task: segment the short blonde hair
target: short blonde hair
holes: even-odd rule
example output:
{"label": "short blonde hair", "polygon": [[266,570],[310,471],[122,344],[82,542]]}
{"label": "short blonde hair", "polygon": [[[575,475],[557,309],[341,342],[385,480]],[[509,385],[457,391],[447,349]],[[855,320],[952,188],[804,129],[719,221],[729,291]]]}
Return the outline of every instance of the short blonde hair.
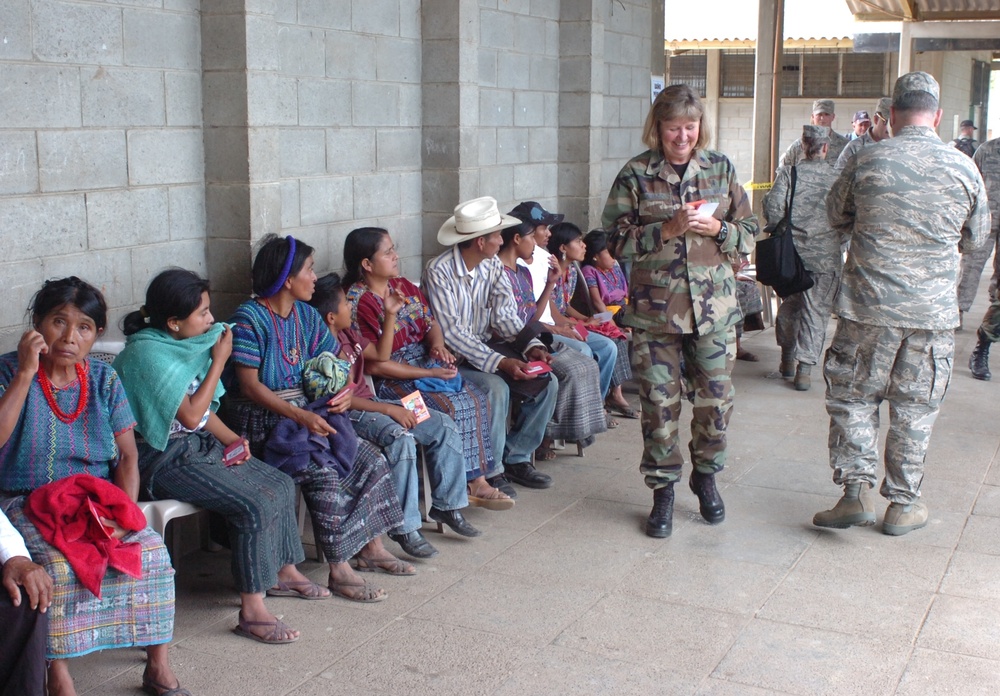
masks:
{"label": "short blonde hair", "polygon": [[658,126],[662,122],[682,118],[699,121],[699,136],[695,146],[695,150],[707,147],[710,137],[706,123],[704,108],[696,92],[685,84],[673,84],[659,93],[649,111],[643,128],[642,141],[651,150],[662,151]]}

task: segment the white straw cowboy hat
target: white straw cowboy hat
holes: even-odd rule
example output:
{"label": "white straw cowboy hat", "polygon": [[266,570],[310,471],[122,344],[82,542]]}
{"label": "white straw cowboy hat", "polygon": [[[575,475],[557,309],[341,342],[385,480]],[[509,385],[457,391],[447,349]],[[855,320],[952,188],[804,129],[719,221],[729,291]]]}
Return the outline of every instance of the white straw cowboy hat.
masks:
{"label": "white straw cowboy hat", "polygon": [[470,240],[500,230],[520,224],[521,220],[508,215],[503,215],[499,212],[497,201],[492,197],[481,197],[458,204],[454,210],[455,214],[444,223],[439,230],[437,237],[438,242],[445,246],[452,246],[464,241]]}

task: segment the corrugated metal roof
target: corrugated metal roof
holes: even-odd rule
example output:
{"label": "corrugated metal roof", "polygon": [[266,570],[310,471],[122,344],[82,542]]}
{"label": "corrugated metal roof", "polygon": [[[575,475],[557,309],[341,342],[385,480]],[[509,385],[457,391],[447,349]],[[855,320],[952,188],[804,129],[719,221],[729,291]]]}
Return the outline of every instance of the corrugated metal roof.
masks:
{"label": "corrugated metal roof", "polygon": [[[692,11],[690,0],[665,0],[665,38],[667,45],[700,43],[755,44],[757,36],[758,2],[751,0],[700,0],[697,4],[698,11]],[[866,31],[892,31],[879,24],[878,29],[866,28],[855,19],[846,5],[839,0],[785,0],[784,38],[786,43],[849,43],[854,33]]]}
{"label": "corrugated metal roof", "polygon": [[845,0],[850,12],[857,18],[863,20],[921,20],[925,21],[963,19],[1000,19],[1000,3],[996,0]]}

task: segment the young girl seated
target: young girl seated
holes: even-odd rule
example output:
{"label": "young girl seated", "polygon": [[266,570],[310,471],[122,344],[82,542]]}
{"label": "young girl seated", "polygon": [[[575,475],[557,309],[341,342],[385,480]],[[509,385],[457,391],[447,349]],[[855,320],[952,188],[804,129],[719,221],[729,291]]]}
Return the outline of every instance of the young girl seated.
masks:
{"label": "young girl seated", "polygon": [[[620,308],[627,302],[628,284],[620,265],[612,256],[607,247],[608,239],[604,230],[593,230],[584,237],[586,250],[582,270],[589,294],[590,306],[594,313],[607,312],[610,305]],[[610,391],[606,403],[608,409],[628,418],[637,418],[638,415],[622,394],[622,383],[632,378],[628,352],[629,331],[605,322],[593,329],[615,340],[618,353]]]}
{"label": "young girl seated", "polygon": [[[552,446],[553,440],[558,439],[579,443],[583,446],[590,444],[596,434],[607,431],[607,422],[602,405],[599,368],[594,359],[564,344],[555,344],[551,365],[559,381],[559,389],[555,411],[546,431],[546,439],[536,453],[536,459],[552,459],[555,455]],[[554,261],[542,293],[536,302],[532,289],[532,281],[529,268],[517,261],[528,262],[535,252],[537,230],[545,228],[529,222],[501,230],[503,243],[498,254],[511,285],[519,316],[523,323],[539,322],[560,272]],[[538,325],[554,332],[563,331],[565,336],[570,337],[569,329],[545,324]]]}
{"label": "young girl seated", "polygon": [[[418,474],[416,466],[416,443],[425,446],[426,463],[431,484],[432,507],[428,511],[428,518],[446,524],[462,536],[477,537],[481,533],[465,520],[461,512],[468,504],[461,438],[453,419],[438,411],[427,411],[427,419],[417,422],[416,416],[399,402],[378,400],[364,378],[366,360],[378,361],[378,348],[351,326],[352,306],[347,300],[338,274],[330,274],[319,279],[310,304],[319,311],[335,340],[334,354],[352,364],[348,386],[351,390],[350,401],[344,406],[359,436],[382,448],[390,465],[404,515],[404,533],[422,527],[418,503]],[[392,317],[403,304],[401,298],[391,295],[385,301],[387,315]],[[438,379],[455,379],[457,370],[444,369]],[[390,325],[387,334],[387,344],[392,341]]]}
{"label": "young girl seated", "polygon": [[[288,643],[298,639],[299,632],[288,627],[266,608],[263,594],[318,599],[330,598],[330,592],[302,575],[294,565],[304,560],[295,514],[295,488],[291,477],[251,456],[248,443],[221,422],[215,412],[223,391],[219,378],[232,349],[232,333],[225,324],[215,323],[210,310],[210,283],[189,270],[170,269],[160,273],[150,282],[142,308],[127,315],[123,321],[127,344],[114,363],[136,414],[141,492],[150,499],[178,499],[220,514],[226,520],[232,551],[232,572],[242,602],[236,634],[266,643]],[[228,461],[223,457],[226,447],[244,445],[244,453]]]}

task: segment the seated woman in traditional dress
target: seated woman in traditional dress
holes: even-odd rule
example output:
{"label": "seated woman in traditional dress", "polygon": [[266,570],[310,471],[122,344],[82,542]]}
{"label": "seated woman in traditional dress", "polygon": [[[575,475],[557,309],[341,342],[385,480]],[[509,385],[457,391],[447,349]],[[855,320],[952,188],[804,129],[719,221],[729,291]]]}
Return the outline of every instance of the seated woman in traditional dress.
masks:
{"label": "seated woman in traditional dress", "polygon": [[[536,453],[536,459],[551,459],[555,456],[552,446],[554,440],[559,439],[578,443],[582,446],[590,445],[596,434],[607,431],[607,422],[602,405],[598,364],[591,358],[565,344],[555,343],[551,365],[559,380],[559,389],[555,411],[546,431],[546,439]],[[503,244],[498,254],[510,281],[519,316],[525,324],[539,321],[548,302],[559,274],[559,268],[553,259],[543,292],[536,302],[529,268],[517,261],[528,262],[534,255],[536,227],[531,221],[502,230]],[[561,332],[566,336],[579,336],[569,327],[558,327],[546,324],[542,326],[554,333]]]}
{"label": "seated woman in traditional dress", "polygon": [[52,696],[75,695],[67,659],[107,648],[146,646],[147,659],[142,688],[149,694],[191,695],[180,687],[169,663],[168,644],[172,636],[174,615],[174,573],[161,538],[148,527],[130,534],[111,520],[101,518],[100,529],[126,544],[138,543],[141,550],[141,568],[138,578],[110,567],[101,576],[92,568],[86,585],[78,573],[87,570],[44,540],[53,537],[52,526],[28,517],[28,493],[43,493],[74,475],[92,482],[94,476],[118,487],[116,496],[131,504],[141,520],[142,513],[134,504],[140,488],[132,412],[118,376],[109,364],[86,357],[107,323],[107,308],[99,290],[75,277],[46,282],[30,304],[32,327],[20,339],[17,351],[0,356],[0,496],[7,516],[23,537],[31,557],[55,579],[54,602],[49,611],[48,692]]}
{"label": "seated woman in traditional dress", "polygon": [[[610,360],[611,370],[608,386],[604,391],[606,407],[628,418],[638,418],[638,414],[625,402],[624,406],[611,398],[611,388],[618,387],[631,376],[628,352],[628,338],[612,321],[599,321],[580,312],[570,304],[581,279],[577,269],[579,263],[585,259],[586,250],[581,229],[570,222],[561,222],[551,227],[551,235],[547,244],[548,250],[558,261],[561,272],[552,294],[551,305],[553,317],[556,323],[583,323],[588,331],[586,342],[594,350],[597,361]],[[603,346],[611,346],[610,354]],[[601,346],[599,353],[595,346]]]}
{"label": "seated woman in traditional dress", "polygon": [[[124,317],[125,348],[114,362],[137,420],[140,485],[142,494],[151,500],[178,499],[217,513],[225,519],[230,538],[232,572],[242,602],[236,634],[265,643],[290,643],[300,636],[267,609],[263,594],[318,599],[330,598],[330,591],[308,580],[294,565],[304,559],[295,513],[295,488],[291,477],[251,456],[248,443],[221,422],[215,412],[223,391],[219,378],[232,349],[232,333],[225,324],[216,324],[210,310],[209,282],[190,271],[177,268],[161,272],[149,283],[143,308]],[[226,447],[244,445],[244,453],[224,459]]]}
{"label": "seated woman in traditional dress", "polygon": [[[628,283],[618,262],[613,258],[608,249],[608,235],[602,230],[598,229],[590,232],[583,238],[587,253],[582,263],[582,271],[589,295],[590,305],[594,313],[606,313],[611,305],[620,308],[628,301]],[[618,353],[611,389],[606,400],[606,407],[611,411],[628,418],[638,418],[638,414],[631,406],[622,393],[622,383],[632,378],[628,352],[630,330],[612,325],[604,334],[615,340]]]}
{"label": "seated woman in traditional dress", "polygon": [[[333,339],[317,311],[307,304],[316,284],[312,247],[291,237],[267,236],[253,261],[252,274],[254,297],[240,305],[233,316],[233,350],[231,358],[237,381],[226,400],[228,426],[249,440],[251,453],[269,463],[275,464],[262,454],[272,430],[286,418],[321,437],[328,447],[328,436],[337,434],[323,413],[310,410],[302,388],[303,363],[334,347]],[[315,536],[330,566],[329,588],[337,595],[359,602],[382,601],[387,593],[362,580],[348,562],[359,553],[370,569],[395,574],[415,574],[413,566],[394,557],[382,545],[381,534],[401,526],[402,516],[386,461],[377,448],[363,440],[357,440],[357,455],[347,474],[342,476],[335,467],[320,466],[313,457],[293,478],[303,494],[312,519]],[[335,405],[342,396],[331,399],[327,406]]]}
{"label": "seated woman in traditional dress", "polygon": [[[367,340],[379,347],[378,362],[370,362],[369,369],[376,378],[376,394],[380,399],[397,401],[417,389],[416,380],[427,378],[450,378],[454,376],[455,358],[446,347],[440,327],[434,320],[425,297],[414,284],[399,275],[398,255],[387,231],[381,228],[358,228],[349,233],[344,245],[344,286],[353,308],[352,323]],[[487,397],[480,388],[466,381],[458,392],[422,392],[427,406],[454,418],[462,438],[470,505],[496,510],[509,508],[514,496],[500,490],[486,479],[500,479],[490,436],[490,414]],[[394,319],[385,312],[385,298],[391,293],[402,297],[403,305]],[[391,344],[383,339],[387,323],[392,326]]]}

